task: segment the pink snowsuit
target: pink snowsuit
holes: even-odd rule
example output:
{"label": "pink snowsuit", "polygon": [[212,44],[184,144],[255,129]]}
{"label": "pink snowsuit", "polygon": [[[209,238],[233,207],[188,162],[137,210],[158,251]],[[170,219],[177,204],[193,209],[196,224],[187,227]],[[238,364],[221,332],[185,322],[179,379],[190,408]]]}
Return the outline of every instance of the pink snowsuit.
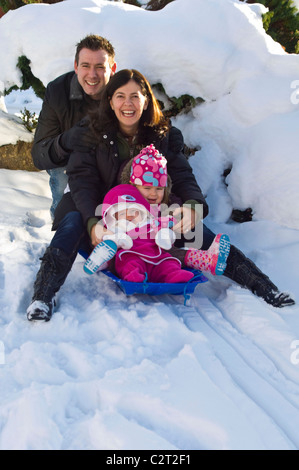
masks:
{"label": "pink snowsuit", "polygon": [[192,272],[181,269],[181,262],[163,250],[156,244],[155,239],[150,238],[150,233],[147,239],[142,238],[133,240],[133,247],[129,250],[119,250],[116,255],[115,264],[116,271],[122,279],[133,282],[143,282],[146,278],[150,282],[177,283],[182,282],[188,282],[193,276]]}
{"label": "pink snowsuit", "polygon": [[119,249],[116,254],[115,261],[115,268],[117,273],[122,279],[133,282],[142,282],[147,279],[150,282],[177,283],[183,283],[189,281],[194,275],[189,271],[181,269],[181,262],[172,256],[157,244],[157,235],[160,230],[165,228],[170,219],[153,217],[153,208],[140,193],[137,188],[131,185],[118,185],[108,192],[103,202],[103,220],[108,229],[113,231],[111,211],[109,215],[109,211],[113,207],[114,214],[125,207],[134,207],[141,206],[147,212],[147,221],[140,227],[126,232],[126,236],[132,241],[130,248]]}

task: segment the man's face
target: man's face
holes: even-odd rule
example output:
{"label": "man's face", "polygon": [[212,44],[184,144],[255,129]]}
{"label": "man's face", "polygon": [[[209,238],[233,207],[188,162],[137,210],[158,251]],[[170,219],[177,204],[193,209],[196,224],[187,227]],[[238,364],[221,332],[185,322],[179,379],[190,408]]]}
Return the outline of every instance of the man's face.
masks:
{"label": "man's face", "polygon": [[115,63],[111,64],[107,51],[101,50],[93,51],[84,47],[79,54],[79,63],[75,61],[74,68],[78,78],[78,80],[84,91],[88,95],[93,99],[98,100],[101,91],[108,82],[111,76],[115,73],[116,67]]}

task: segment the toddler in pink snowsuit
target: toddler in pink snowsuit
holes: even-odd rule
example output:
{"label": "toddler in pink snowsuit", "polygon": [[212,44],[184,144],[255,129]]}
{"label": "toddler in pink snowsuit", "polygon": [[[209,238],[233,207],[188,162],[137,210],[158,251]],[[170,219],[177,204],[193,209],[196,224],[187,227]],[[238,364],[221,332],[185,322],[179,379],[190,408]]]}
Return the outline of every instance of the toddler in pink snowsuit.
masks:
{"label": "toddler in pink snowsuit", "polygon": [[[170,248],[175,240],[174,232],[170,228],[174,223],[173,218],[169,217],[160,218],[155,216],[159,210],[159,206],[152,207],[136,187],[131,185],[118,185],[109,191],[103,200],[103,221],[107,228],[115,233],[114,242],[126,247],[118,250],[115,257],[115,269],[120,278],[133,282],[142,282],[146,279],[150,282],[177,283],[184,283],[190,280],[195,274],[181,268],[181,262],[169,254],[161,247]],[[158,183],[157,187],[163,188],[168,179],[161,171],[165,158],[161,156],[159,164],[160,171],[155,176]]]}

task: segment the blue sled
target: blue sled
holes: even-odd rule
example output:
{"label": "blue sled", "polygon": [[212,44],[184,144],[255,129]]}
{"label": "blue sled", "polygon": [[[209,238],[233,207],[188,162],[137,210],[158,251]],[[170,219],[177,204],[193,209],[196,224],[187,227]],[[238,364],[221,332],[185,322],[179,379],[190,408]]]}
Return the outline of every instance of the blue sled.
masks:
{"label": "blue sled", "polygon": [[[203,275],[201,271],[189,269],[186,269],[194,273],[194,277],[185,283],[153,283],[146,280],[141,283],[130,282],[121,279],[107,269],[97,272],[97,274],[104,274],[114,281],[123,292],[127,295],[141,294],[154,295],[161,295],[165,294],[178,295],[184,295],[185,299],[185,303],[194,291],[197,285],[208,281],[208,279]],[[87,252],[80,251],[79,253],[86,259],[88,258]]]}

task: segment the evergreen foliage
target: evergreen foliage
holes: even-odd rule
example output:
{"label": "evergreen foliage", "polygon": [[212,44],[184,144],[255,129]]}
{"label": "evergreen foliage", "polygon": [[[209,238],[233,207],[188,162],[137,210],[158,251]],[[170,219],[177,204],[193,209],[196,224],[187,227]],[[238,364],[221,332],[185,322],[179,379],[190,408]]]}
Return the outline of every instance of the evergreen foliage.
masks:
{"label": "evergreen foliage", "polygon": [[167,109],[165,109],[164,102],[158,99],[159,103],[164,115],[170,118],[175,116],[181,113],[187,113],[195,106],[205,101],[201,98],[195,98],[190,95],[186,94],[182,95],[179,97],[170,97],[167,95],[163,86],[161,83],[157,83],[153,85],[152,84],[152,88],[157,91],[159,95],[164,95],[165,100],[168,104]]}
{"label": "evergreen foliage", "polygon": [[28,131],[32,132],[37,126],[38,121],[38,117],[35,112],[31,113],[25,106],[24,110],[20,110],[22,120],[24,125]]}
{"label": "evergreen foliage", "polygon": [[[265,6],[270,10],[265,14],[263,16],[263,24],[266,31],[274,40],[282,45],[288,53],[299,53],[299,13],[292,0],[258,0],[258,2]],[[247,0],[246,3],[257,3],[256,0]]]}
{"label": "evergreen foliage", "polygon": [[140,7],[142,6],[140,2],[137,0],[123,0],[123,3],[130,4],[134,6]]}
{"label": "evergreen foliage", "polygon": [[45,0],[47,1],[39,0],[0,0],[0,8],[1,6],[5,14],[7,12],[10,10],[16,9],[20,7],[24,6],[28,4],[41,3],[45,3],[49,4],[58,3],[64,0]]}
{"label": "evergreen foliage", "polygon": [[[43,99],[45,91],[45,88],[41,81],[33,75],[31,71],[29,59],[25,56],[20,56],[17,63],[17,67],[19,68],[22,73],[22,84],[20,88],[22,90],[28,89],[32,87],[35,93],[39,98]],[[5,91],[6,96],[10,92],[15,89],[19,89],[16,85]]]}
{"label": "evergreen foliage", "polygon": [[5,13],[10,10],[16,9],[27,4],[34,3],[43,3],[42,1],[38,0],[0,0],[0,5]]}
{"label": "evergreen foliage", "polygon": [[155,11],[163,9],[166,5],[175,0],[150,0],[147,5],[145,9]]}

